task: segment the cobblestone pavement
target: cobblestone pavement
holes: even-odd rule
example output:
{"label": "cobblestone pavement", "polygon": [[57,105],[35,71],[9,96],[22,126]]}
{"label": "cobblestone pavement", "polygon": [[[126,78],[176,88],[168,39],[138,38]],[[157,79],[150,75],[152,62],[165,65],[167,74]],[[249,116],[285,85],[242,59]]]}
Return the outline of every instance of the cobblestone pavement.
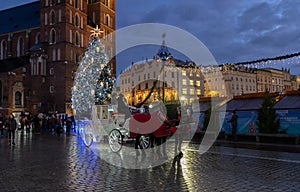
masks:
{"label": "cobblestone pavement", "polygon": [[126,169],[111,165],[101,159],[90,149],[85,147],[80,137],[75,135],[67,137],[65,136],[58,137],[53,135],[22,135],[18,132],[16,146],[9,146],[6,138],[0,138],[0,191],[96,191],[300,191],[300,154],[287,153],[223,147],[214,147],[208,152],[203,154],[199,153],[196,145],[192,145],[187,148],[184,153],[184,157],[179,161],[169,161],[160,166],[147,169]]}

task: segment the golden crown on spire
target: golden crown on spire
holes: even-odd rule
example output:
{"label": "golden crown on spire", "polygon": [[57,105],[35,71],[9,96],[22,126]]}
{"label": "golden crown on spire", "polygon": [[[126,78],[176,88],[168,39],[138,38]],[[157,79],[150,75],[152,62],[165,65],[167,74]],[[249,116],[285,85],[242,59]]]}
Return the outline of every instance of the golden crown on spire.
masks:
{"label": "golden crown on spire", "polygon": [[95,26],[97,27],[90,31],[92,34],[89,36],[92,37],[96,37],[94,36],[98,37],[96,36],[100,37],[100,34],[105,32],[103,31],[99,28],[98,29],[98,25]]}

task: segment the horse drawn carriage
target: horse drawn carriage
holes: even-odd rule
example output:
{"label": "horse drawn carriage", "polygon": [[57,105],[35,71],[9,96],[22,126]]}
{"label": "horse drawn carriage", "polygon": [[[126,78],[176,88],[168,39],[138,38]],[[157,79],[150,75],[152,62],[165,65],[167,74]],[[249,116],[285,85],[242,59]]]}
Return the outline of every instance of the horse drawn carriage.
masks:
{"label": "horse drawn carriage", "polygon": [[135,141],[135,144],[139,146],[140,148],[145,149],[153,146],[154,140],[164,137],[168,137],[172,135],[177,129],[174,125],[174,121],[169,121],[164,113],[160,110],[152,111],[148,112],[143,108],[137,108],[129,106],[132,112],[131,117],[126,119],[124,114],[115,112],[115,107],[110,105],[101,105],[97,106],[94,106],[93,109],[92,121],[88,123],[86,121],[85,124],[84,129],[82,129],[82,137],[86,146],[91,146],[94,141],[98,141],[103,140],[108,142],[111,151],[115,152],[119,152],[125,143]]}

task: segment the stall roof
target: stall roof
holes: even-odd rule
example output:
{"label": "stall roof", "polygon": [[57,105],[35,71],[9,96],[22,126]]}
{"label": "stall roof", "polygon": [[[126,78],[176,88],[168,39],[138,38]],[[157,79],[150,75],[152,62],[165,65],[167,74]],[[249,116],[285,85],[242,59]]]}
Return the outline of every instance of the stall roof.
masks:
{"label": "stall roof", "polygon": [[288,96],[284,96],[279,102],[274,105],[274,108],[277,109],[300,109],[300,95],[286,95]]}
{"label": "stall roof", "polygon": [[232,111],[236,110],[238,111],[253,110],[257,110],[260,108],[263,101],[263,98],[249,98],[245,99],[233,99],[228,102],[224,105],[220,107],[217,111]]}

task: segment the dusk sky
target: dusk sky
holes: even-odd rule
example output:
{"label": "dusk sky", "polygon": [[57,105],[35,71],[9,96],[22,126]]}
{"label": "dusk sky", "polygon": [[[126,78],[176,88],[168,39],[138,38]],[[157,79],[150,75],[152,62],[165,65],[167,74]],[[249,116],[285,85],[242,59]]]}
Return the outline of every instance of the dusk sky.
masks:
{"label": "dusk sky", "polygon": [[[219,64],[224,63],[230,63],[255,60],[263,58],[274,57],[299,52],[300,38],[299,22],[300,14],[300,1],[294,0],[271,0],[267,1],[257,0],[212,0],[208,1],[184,0],[153,0],[149,1],[133,0],[117,0],[117,29],[134,24],[147,23],[161,23],[175,26],[187,31],[197,37],[211,52]],[[1,10],[25,3],[33,2],[35,0],[2,0],[0,7]],[[129,60],[136,61],[141,60],[154,54],[156,50],[151,53],[140,52],[134,56],[130,56]],[[300,69],[299,64],[292,63],[288,66],[282,66],[293,69],[299,74]]]}

